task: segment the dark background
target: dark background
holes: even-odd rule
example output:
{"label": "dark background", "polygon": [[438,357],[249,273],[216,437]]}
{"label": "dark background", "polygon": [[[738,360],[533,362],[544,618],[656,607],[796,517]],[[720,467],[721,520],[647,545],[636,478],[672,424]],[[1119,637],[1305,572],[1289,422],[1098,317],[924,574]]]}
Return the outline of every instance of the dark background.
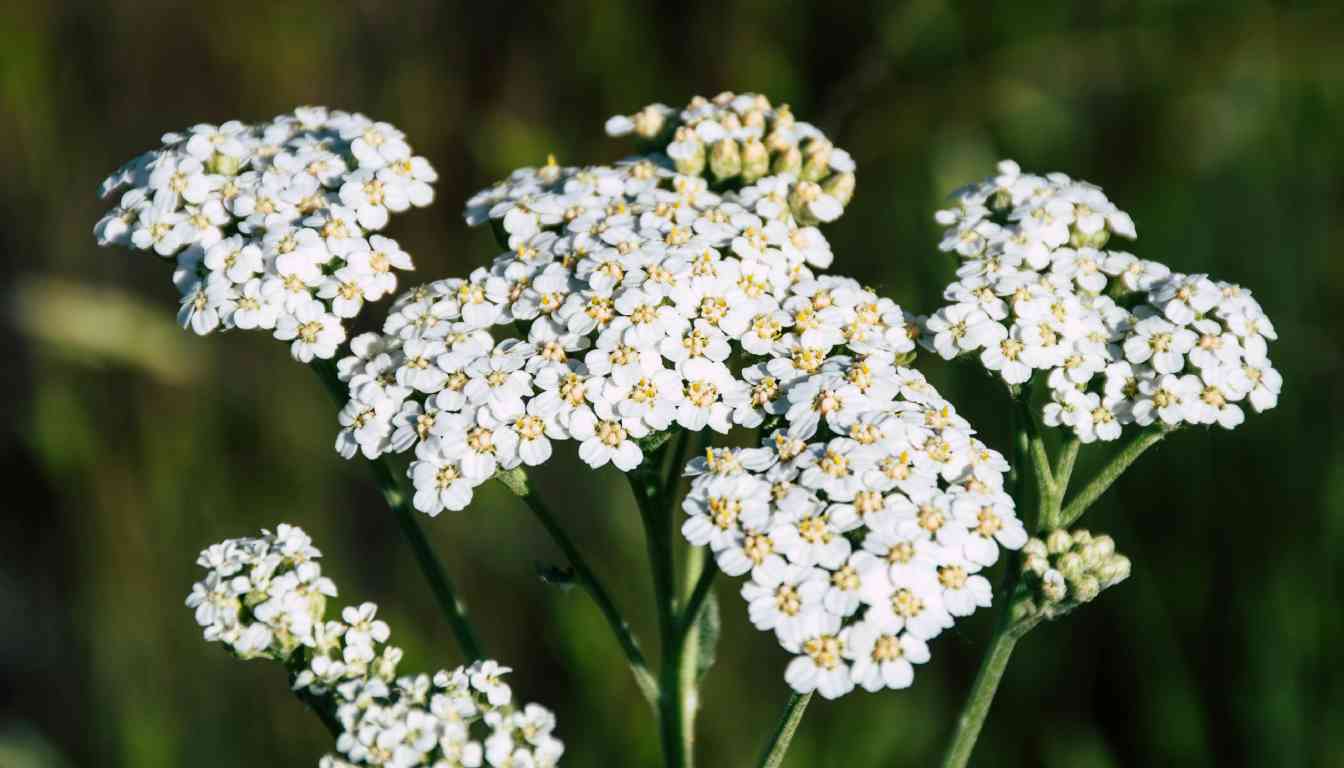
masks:
{"label": "dark background", "polygon": [[[1143,459],[1083,522],[1112,533],[1134,561],[1134,578],[1069,619],[1033,632],[1014,659],[974,761],[977,766],[1344,766],[1344,681],[1340,551],[1344,548],[1340,316],[1344,24],[1336,4],[1113,2],[828,2],[600,3],[66,2],[10,0],[0,8],[0,396],[4,414],[0,453],[7,493],[0,533],[0,767],[313,765],[330,742],[271,665],[237,662],[202,641],[183,602],[203,545],[287,520],[311,531],[347,601],[378,600],[413,671],[460,662],[409,555],[361,468],[331,451],[336,422],[318,382],[277,343],[247,332],[199,339],[172,328],[175,298],[165,266],[146,255],[96,249],[90,231],[106,204],[95,198],[100,178],[168,132],[200,121],[259,120],[308,102],[357,110],[399,125],[441,173],[436,206],[399,217],[389,231],[414,255],[420,280],[463,274],[494,254],[489,234],[465,229],[458,212],[467,195],[522,164],[615,160],[623,149],[601,133],[607,115],[726,89],[762,91],[824,129],[859,162],[857,197],[828,232],[841,270],[920,312],[933,310],[952,265],[937,253],[933,212],[946,193],[1011,156],[1033,171],[1060,170],[1098,183],[1137,220],[1139,255],[1250,286],[1282,334],[1270,352],[1286,380],[1281,406],[1233,432],[1186,430]],[[514,667],[519,696],[556,708],[571,767],[650,763],[657,733],[597,613],[580,593],[559,593],[536,579],[533,564],[558,558],[522,505],[490,488],[468,510],[426,523],[496,654]],[[814,704],[796,741],[789,766],[922,766],[933,762],[974,670],[988,630],[985,616],[938,640],[913,689]],[[735,585],[721,584],[725,632],[700,721],[701,764],[738,767],[753,758],[786,697],[783,653],[748,625]],[[638,517],[616,472],[582,472],[570,449],[540,479],[652,644]],[[1005,398],[970,368],[950,368],[925,355],[920,363],[996,446],[1004,447]]]}

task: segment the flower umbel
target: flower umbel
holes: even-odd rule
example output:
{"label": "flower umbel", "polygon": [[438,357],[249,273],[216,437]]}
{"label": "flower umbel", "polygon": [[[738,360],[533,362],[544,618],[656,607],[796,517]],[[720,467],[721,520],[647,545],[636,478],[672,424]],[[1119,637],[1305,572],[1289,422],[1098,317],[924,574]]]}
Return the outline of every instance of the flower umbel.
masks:
{"label": "flower umbel", "polygon": [[320,765],[330,768],[359,765],[440,768],[444,766],[549,767],[557,764],[565,748],[552,734],[556,719],[547,709],[533,703],[517,709],[512,702],[512,690],[501,678],[511,670],[488,660],[431,675],[398,676],[402,650],[388,644],[390,627],[377,618],[377,605],[370,603],[344,608],[338,621],[326,619],[326,600],[336,596],[335,585],[321,574],[318,551],[300,528],[282,524],[274,532],[263,531],[259,537],[227,540],[203,550],[197,562],[208,571],[186,599],[208,641],[225,643],[240,658],[265,658],[284,663],[290,670],[293,690],[329,722],[337,736],[337,754],[323,758]]}

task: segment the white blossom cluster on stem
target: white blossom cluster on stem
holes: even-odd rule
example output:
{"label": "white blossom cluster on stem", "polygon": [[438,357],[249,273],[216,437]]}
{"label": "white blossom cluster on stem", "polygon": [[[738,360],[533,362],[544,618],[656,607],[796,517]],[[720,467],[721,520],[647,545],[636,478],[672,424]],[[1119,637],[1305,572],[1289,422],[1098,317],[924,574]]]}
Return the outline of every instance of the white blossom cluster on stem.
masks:
{"label": "white blossom cluster on stem", "polygon": [[[1002,484],[1007,462],[975,438],[973,430],[916,371],[900,368],[885,373],[885,390],[846,415],[837,407],[820,423],[802,418],[770,434],[758,449],[714,449],[687,468],[696,477],[683,506],[688,516],[681,530],[691,543],[710,547],[721,569],[731,575],[750,574],[741,591],[754,626],[773,633],[783,648],[796,655],[784,675],[794,690],[836,698],[858,686],[870,691],[905,688],[913,682],[914,666],[930,659],[929,642],[961,618],[991,604],[992,586],[981,572],[998,561],[1000,547],[1017,549],[1028,537]],[[824,386],[795,389],[823,402],[847,400],[855,391]]]}
{"label": "white blossom cluster on stem", "polygon": [[174,262],[173,282],[181,294],[178,322],[199,334],[236,328],[262,330],[291,343],[291,353],[301,362],[333,357],[346,338],[344,321],[357,315],[365,303],[396,292],[398,270],[412,269],[411,259],[394,240],[380,235],[392,214],[431,204],[437,174],[425,159],[414,154],[400,129],[358,114],[307,106],[265,123],[198,124],[185,131],[163,135],[161,146],[134,159],[103,182],[104,197],[121,192],[118,202],[94,227],[98,243],[148,252]]}
{"label": "white blossom cluster on stem", "polygon": [[558,764],[564,746],[552,734],[556,721],[550,712],[537,704],[514,707],[511,688],[502,678],[511,670],[489,660],[432,675],[398,676],[402,650],[387,644],[391,628],[379,618],[373,602],[344,608],[339,619],[326,619],[326,599],[337,596],[334,584],[320,572],[320,553],[301,529],[282,524],[273,532],[265,531],[258,537],[226,540],[202,551],[197,563],[208,571],[186,599],[208,641],[225,643],[240,658],[265,658],[285,663],[291,671],[294,692],[340,726],[335,753],[320,761],[324,768],[351,766],[544,768]]}
{"label": "white blossom cluster on stem", "polygon": [[926,320],[921,342],[947,359],[971,354],[1012,388],[1043,378],[1050,393],[1041,417],[1045,424],[1071,430],[1082,442],[1117,440],[1125,425],[1217,424],[1230,429],[1245,421],[1244,405],[1258,412],[1275,407],[1283,380],[1268,358],[1268,342],[1276,338],[1273,325],[1247,289],[1202,275],[1179,274],[1162,264],[1109,248],[1113,237],[1135,238],[1133,219],[1108,200],[1100,188],[1056,173],[1043,176],[1022,173],[1014,162],[1003,161],[996,176],[958,191],[952,207],[938,212],[936,219],[947,228],[940,248],[961,257],[956,280],[944,290],[945,305]]}
{"label": "white blossom cluster on stem", "polygon": [[[801,181],[792,173],[755,179],[688,168],[661,151],[606,166],[525,168],[468,201],[467,221],[491,224],[510,250],[465,278],[443,280],[413,290],[395,300],[382,333],[357,337],[338,371],[351,390],[337,447],[345,455],[413,451],[414,506],[430,514],[469,505],[473,489],[499,471],[547,461],[554,441],[574,440],[585,463],[631,471],[645,459],[640,441],[671,429],[760,429],[767,435],[760,450],[714,450],[687,465],[695,477],[682,534],[694,545],[709,547],[724,572],[752,577],[743,591],[753,621],[798,656],[785,675],[792,687],[836,698],[858,685],[870,690],[908,687],[932,637],[991,601],[990,585],[979,572],[996,562],[1000,547],[1020,547],[1027,537],[1002,486],[1006,464],[908,363],[918,331],[912,316],[851,278],[819,274],[833,259],[826,237],[788,199]],[[733,122],[760,130],[802,127],[755,96],[698,99],[681,115],[682,127]],[[851,174],[849,156],[832,149],[828,174]],[[632,118],[613,118],[609,131],[654,119],[648,109]],[[497,339],[491,329],[518,335]]]}
{"label": "white blossom cluster on stem", "polygon": [[771,178],[715,193],[704,178],[676,172],[665,154],[653,154],[607,166],[526,168],[470,199],[466,209],[469,224],[492,222],[509,250],[465,278],[449,278],[411,290],[394,301],[382,333],[359,336],[338,369],[352,396],[342,415],[338,449],[345,455],[414,451],[415,507],[430,514],[469,505],[473,489],[499,470],[546,462],[556,440],[575,440],[582,459],[595,468],[610,463],[627,472],[644,460],[639,440],[672,428],[727,432],[735,425],[753,428],[789,408],[788,390],[844,348],[858,361],[883,372],[913,349],[912,322],[899,307],[847,278],[816,275],[832,261],[830,246],[817,228],[801,224]]}

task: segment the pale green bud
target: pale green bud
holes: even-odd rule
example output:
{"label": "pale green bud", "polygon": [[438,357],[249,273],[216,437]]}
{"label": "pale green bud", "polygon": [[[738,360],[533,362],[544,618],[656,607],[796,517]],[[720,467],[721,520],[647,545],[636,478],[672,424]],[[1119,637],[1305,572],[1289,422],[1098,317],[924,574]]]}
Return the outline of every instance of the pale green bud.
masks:
{"label": "pale green bud", "polygon": [[850,173],[837,173],[831,175],[822,185],[822,190],[834,197],[844,206],[848,205],[853,196],[856,182],[854,174]]}
{"label": "pale green bud", "polygon": [[1046,545],[1051,555],[1060,555],[1070,550],[1073,545],[1073,539],[1067,530],[1061,529],[1056,529],[1049,534],[1046,540]]}
{"label": "pale green bud", "polygon": [[1117,584],[1128,578],[1132,568],[1130,560],[1122,555],[1113,555],[1098,569],[1097,574],[1105,586],[1109,587]]}
{"label": "pale green bud", "polygon": [[789,195],[788,200],[791,209],[798,222],[806,226],[819,223],[818,219],[810,212],[808,205],[822,195],[820,187],[814,183],[806,181],[801,181],[794,185]]}
{"label": "pale green bud", "polygon": [[1050,568],[1049,559],[1043,555],[1037,554],[1026,554],[1023,560],[1023,571],[1034,574],[1038,576],[1043,576]]}
{"label": "pale green bud", "polygon": [[692,148],[688,151],[683,153],[679,152],[677,156],[673,158],[676,171],[681,174],[691,176],[699,176],[703,171],[706,164],[706,155],[703,143],[693,140]]}
{"label": "pale green bud", "polygon": [[1070,245],[1075,248],[1088,248],[1103,249],[1110,237],[1109,229],[1103,227],[1096,232],[1089,235],[1080,231],[1075,227],[1071,229],[1070,241]]}
{"label": "pale green bud", "polygon": [[1033,537],[1023,546],[1022,551],[1025,556],[1032,556],[1047,557],[1049,553],[1045,542],[1038,538]]}
{"label": "pale green bud", "polygon": [[786,146],[777,150],[771,147],[774,158],[771,171],[775,174],[799,174],[802,164],[802,154],[796,146]]}
{"label": "pale green bud", "polygon": [[829,159],[831,151],[831,144],[823,139],[809,139],[807,145],[802,148],[803,158],[803,163],[799,173],[801,179],[816,182],[826,177],[830,172]]}
{"label": "pale green bud", "polygon": [[1073,582],[1081,578],[1086,574],[1088,570],[1082,557],[1078,553],[1070,551],[1060,556],[1056,562],[1056,569],[1061,572],[1068,581]]}
{"label": "pale green bud", "polygon": [[1093,538],[1090,532],[1085,529],[1077,529],[1071,533],[1072,535],[1075,548],[1080,548],[1091,542]]}
{"label": "pale green bud", "polygon": [[241,161],[239,158],[215,152],[208,160],[205,165],[207,172],[214,174],[229,176],[233,176],[237,174],[241,165]]}
{"label": "pale green bud", "polygon": [[748,128],[759,129],[763,132],[766,127],[766,116],[765,112],[768,108],[768,101],[764,107],[758,107],[750,110],[743,115],[742,120],[743,125]]}
{"label": "pale green bud", "polygon": [[737,142],[731,139],[722,139],[713,144],[709,157],[709,168],[712,175],[717,181],[722,181],[736,177],[742,172],[742,158]]}
{"label": "pale green bud", "polygon": [[752,138],[743,143],[741,150],[741,175],[745,183],[750,184],[768,174],[770,169],[770,157],[765,145],[756,139]]}
{"label": "pale green bud", "polygon": [[634,133],[643,139],[650,140],[654,139],[662,133],[667,124],[667,114],[653,105],[649,105],[633,116]]}
{"label": "pale green bud", "polygon": [[1102,590],[1102,586],[1098,579],[1094,576],[1088,574],[1076,581],[1071,581],[1070,586],[1072,589],[1073,597],[1077,602],[1082,603],[1089,602],[1097,597]]}
{"label": "pale green bud", "polygon": [[1065,578],[1059,571],[1051,570],[1046,572],[1042,578],[1040,589],[1040,593],[1047,602],[1054,603],[1062,602],[1067,595],[1068,591]]}

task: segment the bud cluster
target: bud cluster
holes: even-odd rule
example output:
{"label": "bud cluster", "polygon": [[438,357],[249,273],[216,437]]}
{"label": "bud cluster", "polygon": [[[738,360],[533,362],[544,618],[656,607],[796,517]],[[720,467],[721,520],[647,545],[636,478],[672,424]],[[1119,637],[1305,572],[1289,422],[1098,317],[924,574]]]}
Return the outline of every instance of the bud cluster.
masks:
{"label": "bud cluster", "polygon": [[1028,593],[1026,608],[1029,613],[1049,619],[1062,615],[1095,598],[1104,590],[1125,580],[1131,573],[1131,560],[1116,551],[1113,539],[1106,535],[1093,535],[1083,528],[1072,532],[1057,528],[1044,539],[1031,538],[1022,549],[1022,574]]}
{"label": "bud cluster", "polygon": [[839,217],[852,197],[855,185],[855,164],[847,152],[834,146],[816,126],[796,120],[788,105],[773,106],[767,97],[759,94],[723,92],[712,99],[696,96],[680,113],[662,104],[650,105],[632,115],[616,115],[606,122],[606,132],[613,137],[634,136],[666,154],[679,174],[708,177],[718,186],[752,185],[771,175],[788,183],[787,201],[795,216],[803,223],[829,222]]}
{"label": "bud cluster", "polygon": [[489,660],[432,675],[397,676],[402,650],[388,644],[390,626],[377,618],[377,605],[370,603],[344,608],[340,620],[326,620],[326,599],[336,595],[335,585],[321,574],[318,551],[300,528],[284,524],[257,537],[227,540],[203,550],[197,562],[209,572],[186,599],[208,641],[225,643],[239,658],[263,658],[285,663],[290,670],[294,692],[338,726],[337,754],[322,759],[323,768],[354,766],[531,766],[535,768],[557,765],[564,747],[552,734],[555,716],[537,704],[514,708],[511,688],[500,678],[511,670]]}

